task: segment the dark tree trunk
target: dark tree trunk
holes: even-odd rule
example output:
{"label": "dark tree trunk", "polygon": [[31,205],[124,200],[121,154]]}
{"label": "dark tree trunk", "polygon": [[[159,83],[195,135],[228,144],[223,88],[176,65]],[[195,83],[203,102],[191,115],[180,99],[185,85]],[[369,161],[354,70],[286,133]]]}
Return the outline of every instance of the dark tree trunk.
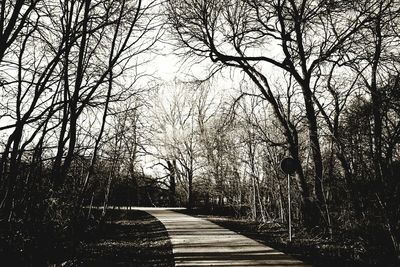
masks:
{"label": "dark tree trunk", "polygon": [[169,160],[167,161],[169,172],[170,181],[169,184],[169,205],[172,207],[176,206],[176,160],[169,161]]}
{"label": "dark tree trunk", "polygon": [[188,199],[187,208],[192,210],[194,202],[193,195],[193,175],[192,171],[189,171],[188,174]]}

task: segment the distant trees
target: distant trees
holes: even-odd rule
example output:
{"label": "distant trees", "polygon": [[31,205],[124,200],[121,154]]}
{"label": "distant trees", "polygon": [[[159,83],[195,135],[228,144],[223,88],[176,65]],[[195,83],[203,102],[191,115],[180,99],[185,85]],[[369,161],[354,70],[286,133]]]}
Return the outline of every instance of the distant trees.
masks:
{"label": "distant trees", "polygon": [[[194,181],[195,172],[198,167],[198,146],[196,132],[196,122],[197,112],[195,104],[196,98],[192,96],[195,91],[190,91],[190,84],[180,83],[161,88],[154,99],[154,114],[153,119],[155,122],[153,129],[153,138],[156,151],[155,156],[165,163],[161,163],[169,173],[169,186],[171,191],[175,191],[175,187],[178,181],[186,196],[186,203],[189,208],[193,207]],[[171,203],[176,201],[171,199]]]}

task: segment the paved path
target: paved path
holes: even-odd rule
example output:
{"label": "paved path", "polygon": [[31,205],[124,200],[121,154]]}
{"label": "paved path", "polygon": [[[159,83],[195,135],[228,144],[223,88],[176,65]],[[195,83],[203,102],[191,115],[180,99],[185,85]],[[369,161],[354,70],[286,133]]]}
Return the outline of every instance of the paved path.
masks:
{"label": "paved path", "polygon": [[165,226],[170,236],[173,248],[176,266],[277,266],[309,266],[300,261],[244,236],[226,229],[206,220],[182,214],[174,211],[162,209],[142,209],[159,219]]}

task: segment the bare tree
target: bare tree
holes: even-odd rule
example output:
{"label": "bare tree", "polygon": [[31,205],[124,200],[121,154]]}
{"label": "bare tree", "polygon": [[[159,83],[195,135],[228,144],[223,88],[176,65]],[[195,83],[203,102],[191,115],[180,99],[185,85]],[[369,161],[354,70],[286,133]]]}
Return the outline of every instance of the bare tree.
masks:
{"label": "bare tree", "polygon": [[[87,189],[103,136],[107,126],[107,118],[114,103],[128,99],[138,93],[142,88],[135,89],[137,80],[143,76],[140,68],[145,62],[132,59],[149,50],[162,32],[156,14],[149,12],[156,8],[157,2],[127,1],[110,1],[106,3],[94,1],[64,1],[58,2],[28,1],[1,1],[0,43],[1,57],[0,63],[2,96],[2,111],[0,131],[6,136],[0,162],[1,196],[1,206],[10,221],[21,216],[20,210],[30,211],[25,207],[35,205],[27,200],[34,199],[44,213],[48,213],[47,203],[57,208],[69,207],[70,201],[77,203],[77,211],[86,196]],[[79,183],[81,187],[79,194],[65,194]],[[132,74],[132,81],[127,85],[122,84],[128,73]],[[32,164],[27,175],[23,168],[28,164]],[[104,114],[100,117],[96,115],[100,110]],[[85,158],[91,156],[91,164]],[[45,220],[45,216],[37,215]]]}
{"label": "bare tree", "polygon": [[[247,74],[270,104],[285,134],[289,147],[290,155],[301,162],[298,150],[298,137],[294,126],[286,116],[279,103],[277,96],[265,70],[268,65],[282,70],[290,74],[301,89],[309,136],[308,136],[312,157],[314,173],[314,189],[318,202],[323,206],[325,202],[322,189],[323,177],[323,168],[317,117],[312,96],[312,85],[314,81],[314,74],[320,65],[328,61],[336,55],[340,48],[348,44],[351,37],[370,21],[370,13],[378,8],[377,2],[336,5],[332,5],[323,1],[275,1],[271,2],[261,1],[219,1],[205,0],[200,2],[187,0],[178,3],[170,2],[168,6],[170,20],[180,45],[188,54],[192,54],[202,57],[208,57],[216,64],[238,68]],[[311,198],[311,194],[302,170],[297,172],[306,214],[315,213]],[[339,15],[345,13],[349,15],[344,28],[337,19]],[[273,51],[267,49],[268,45],[274,47]]]}

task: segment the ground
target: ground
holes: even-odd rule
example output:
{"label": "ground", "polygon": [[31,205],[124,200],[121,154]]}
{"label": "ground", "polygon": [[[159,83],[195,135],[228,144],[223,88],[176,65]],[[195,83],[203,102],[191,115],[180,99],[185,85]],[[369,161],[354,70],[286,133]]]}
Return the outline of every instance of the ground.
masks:
{"label": "ground", "polygon": [[313,234],[298,231],[294,233],[292,242],[288,242],[288,237],[287,230],[283,225],[273,222],[262,224],[262,223],[235,218],[227,216],[203,215],[197,215],[226,228],[246,236],[276,249],[295,257],[308,263],[315,267],[334,267],[338,266],[345,267],[359,267],[374,266],[354,259],[356,253],[358,248],[346,244],[347,240],[328,240],[322,236],[318,236],[318,233]]}
{"label": "ground", "polygon": [[92,235],[92,239],[83,244],[79,254],[71,266],[99,267],[128,266],[141,267],[148,266],[165,267],[174,266],[171,244],[167,233],[164,226],[156,219],[144,211],[131,210],[115,211],[110,211],[108,216],[108,221],[98,230],[96,234]]}
{"label": "ground", "polygon": [[[0,241],[1,266],[47,266],[56,267],[61,266],[65,267],[94,266],[98,267],[129,266],[141,267],[146,266],[174,266],[174,258],[171,241],[165,226],[153,216],[141,210],[109,210],[105,222],[101,224],[97,224],[82,237],[84,237],[73,250],[64,248],[60,245],[58,249],[49,250],[43,249],[34,249],[31,253],[27,252],[27,246],[19,246],[24,249],[7,248],[5,241],[13,236],[15,238],[18,233],[13,231],[13,235],[7,234],[6,227],[0,227]],[[241,234],[292,256],[314,266],[342,266],[353,267],[368,266],[365,260],[356,260],[360,248],[342,237],[330,241],[323,236],[318,236],[318,231],[312,236],[295,228],[293,242],[288,242],[285,225],[271,222],[264,224],[246,220],[242,220],[227,216],[190,214],[207,219],[223,227]],[[376,253],[363,252],[371,258],[377,258]],[[383,266],[396,266],[389,262]],[[96,209],[95,213],[98,217],[100,211]]]}

